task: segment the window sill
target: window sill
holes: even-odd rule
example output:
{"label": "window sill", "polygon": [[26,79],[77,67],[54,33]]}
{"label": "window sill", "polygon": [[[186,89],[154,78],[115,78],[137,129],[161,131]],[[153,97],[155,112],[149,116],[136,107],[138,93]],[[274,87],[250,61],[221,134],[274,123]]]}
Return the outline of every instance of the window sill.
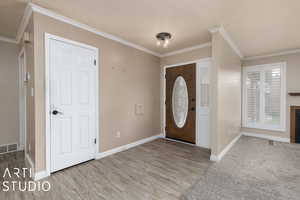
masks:
{"label": "window sill", "polygon": [[273,131],[284,132],[286,132],[286,130],[287,129],[283,128],[268,126],[259,126],[255,125],[257,126],[251,125],[244,125],[246,126],[242,126],[242,128],[258,129]]}

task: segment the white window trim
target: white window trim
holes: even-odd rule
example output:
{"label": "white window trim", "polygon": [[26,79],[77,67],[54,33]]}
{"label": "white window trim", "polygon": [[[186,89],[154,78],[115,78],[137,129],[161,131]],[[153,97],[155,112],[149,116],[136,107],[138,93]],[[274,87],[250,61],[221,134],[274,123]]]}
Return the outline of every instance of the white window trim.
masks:
{"label": "white window trim", "polygon": [[[242,127],[247,128],[252,128],[269,130],[285,132],[286,130],[286,66],[286,62],[282,62],[280,63],[273,63],[260,65],[250,66],[243,67],[242,84],[242,88],[243,98],[242,103],[243,101],[242,109],[243,107],[242,122]],[[246,81],[245,83],[247,72],[252,71],[261,71],[267,68],[271,68],[275,65],[280,65],[281,71],[281,82],[282,80],[281,89],[281,105],[280,112],[281,116],[280,123],[280,127],[276,126],[260,124],[251,124],[247,123],[247,115],[246,117],[247,111],[247,104]],[[261,105],[264,105],[264,99],[262,96],[261,101]],[[260,112],[262,112],[264,112],[262,108]],[[264,115],[261,113],[260,116]]]}

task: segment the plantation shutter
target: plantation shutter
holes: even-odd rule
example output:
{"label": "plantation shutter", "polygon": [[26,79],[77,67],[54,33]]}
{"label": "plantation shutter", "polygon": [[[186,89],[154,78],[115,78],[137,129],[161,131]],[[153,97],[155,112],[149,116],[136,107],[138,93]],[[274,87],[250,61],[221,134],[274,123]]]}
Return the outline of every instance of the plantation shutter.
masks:
{"label": "plantation shutter", "polygon": [[276,67],[274,68],[265,70],[264,73],[264,120],[264,124],[276,125],[280,125],[280,121],[281,95],[281,71],[280,67]]}
{"label": "plantation shutter", "polygon": [[284,77],[283,73],[284,65],[281,63],[277,64],[272,64],[250,67],[246,67],[243,73],[243,117],[243,127],[256,128],[270,129],[277,130],[285,130],[285,107],[284,84]]}
{"label": "plantation shutter", "polygon": [[254,123],[258,123],[260,119],[260,80],[261,73],[259,71],[250,71],[252,72],[247,72],[246,88],[247,102],[247,123],[251,124]]}

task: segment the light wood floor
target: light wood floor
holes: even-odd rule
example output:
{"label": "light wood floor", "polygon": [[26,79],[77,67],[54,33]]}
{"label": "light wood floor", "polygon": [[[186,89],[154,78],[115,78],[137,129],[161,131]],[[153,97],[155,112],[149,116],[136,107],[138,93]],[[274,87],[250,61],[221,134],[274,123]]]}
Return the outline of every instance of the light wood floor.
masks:
{"label": "light wood floor", "polygon": [[[6,192],[0,191],[0,200],[6,200],[32,199],[41,200],[96,200],[100,199],[117,200],[122,200],[165,199],[180,199],[183,194],[204,174],[212,164],[209,160],[210,152],[205,149],[162,139],[158,139],[149,143],[118,153],[100,160],[96,160],[85,163],[54,173],[51,177],[44,179],[50,182],[52,187],[50,192]],[[24,164],[24,158],[22,153],[15,153],[8,155],[0,156],[0,173],[1,177],[0,182],[5,181],[2,177],[5,168],[22,167]]]}

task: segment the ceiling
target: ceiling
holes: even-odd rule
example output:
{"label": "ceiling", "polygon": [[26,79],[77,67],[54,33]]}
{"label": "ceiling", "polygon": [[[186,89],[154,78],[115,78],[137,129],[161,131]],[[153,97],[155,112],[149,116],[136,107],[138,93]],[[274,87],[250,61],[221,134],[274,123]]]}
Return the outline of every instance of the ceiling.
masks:
{"label": "ceiling", "polygon": [[25,1],[9,0],[0,0],[0,36],[11,38],[15,38],[16,36],[19,25],[23,16],[26,5],[27,4],[23,2]]}
{"label": "ceiling", "polygon": [[[300,48],[300,0],[202,0],[165,0],[161,1],[155,0],[109,0],[77,0],[76,3],[72,0],[31,0],[34,3],[91,26],[97,29],[114,35],[149,49],[158,53],[165,53],[205,43],[211,40],[208,29],[216,25],[223,25],[230,36],[245,56],[253,56]],[[22,11],[25,7],[25,2],[31,1],[29,0],[1,0],[0,7],[0,36],[15,37],[19,23],[22,17]],[[169,48],[165,49],[155,45],[155,34],[164,31],[172,33],[173,37]]]}

